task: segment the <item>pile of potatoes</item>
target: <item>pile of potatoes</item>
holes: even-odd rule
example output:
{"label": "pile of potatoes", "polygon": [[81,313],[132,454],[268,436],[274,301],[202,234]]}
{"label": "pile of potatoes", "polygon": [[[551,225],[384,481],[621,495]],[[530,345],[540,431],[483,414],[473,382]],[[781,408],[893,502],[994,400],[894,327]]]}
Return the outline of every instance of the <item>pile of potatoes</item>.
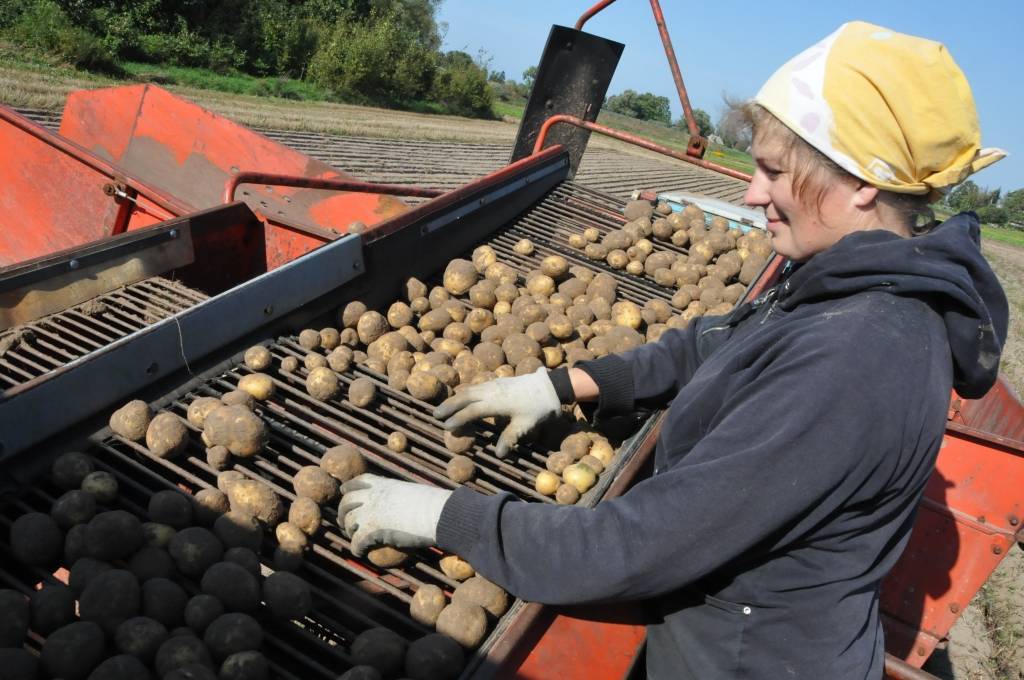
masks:
{"label": "pile of potatoes", "polygon": [[[762,230],[754,228],[745,233],[717,215],[706,224],[704,212],[693,204],[676,213],[665,201],[654,206],[649,201],[637,200],[625,204],[625,226],[604,235],[594,226],[569,237],[569,244],[594,260],[604,260],[611,266],[637,276],[647,276],[662,286],[678,289],[672,300],[672,306],[682,311],[687,320],[706,314],[714,315],[727,313],[764,266],[772,252],[769,236]],[[654,249],[657,240],[669,242],[687,250],[687,254],[680,255],[672,251]]]}
{"label": "pile of potatoes", "polygon": [[558,451],[549,455],[545,463],[546,470],[539,472],[535,479],[535,488],[539,493],[554,497],[557,503],[565,505],[575,504],[582,495],[595,485],[600,475],[610,466],[616,455],[616,449],[603,434],[584,428],[567,436],[562,442]]}

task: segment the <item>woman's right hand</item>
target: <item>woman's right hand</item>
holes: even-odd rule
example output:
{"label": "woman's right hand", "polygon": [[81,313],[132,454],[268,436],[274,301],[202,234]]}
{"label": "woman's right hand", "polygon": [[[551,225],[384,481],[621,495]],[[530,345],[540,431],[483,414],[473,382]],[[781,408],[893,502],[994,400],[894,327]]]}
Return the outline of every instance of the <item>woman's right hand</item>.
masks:
{"label": "woman's right hand", "polygon": [[449,430],[455,430],[474,420],[494,416],[510,417],[510,422],[499,437],[496,448],[496,455],[500,458],[505,457],[510,449],[516,445],[520,438],[530,432],[540,423],[560,413],[561,404],[545,368],[539,368],[536,372],[521,376],[497,379],[469,387],[441,404],[433,411],[434,418],[445,420],[444,427]]}

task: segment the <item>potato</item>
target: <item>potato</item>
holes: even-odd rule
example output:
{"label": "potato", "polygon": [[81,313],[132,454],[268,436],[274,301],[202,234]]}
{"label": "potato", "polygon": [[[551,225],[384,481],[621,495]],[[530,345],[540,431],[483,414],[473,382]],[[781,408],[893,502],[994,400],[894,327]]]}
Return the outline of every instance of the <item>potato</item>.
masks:
{"label": "potato", "polygon": [[595,471],[589,467],[580,463],[576,463],[565,468],[562,475],[564,481],[577,489],[581,495],[594,486],[597,480],[597,475]]}
{"label": "potato", "polygon": [[[141,525],[141,531],[143,539],[143,546],[150,547],[166,548],[176,533],[172,526],[148,522]],[[198,519],[199,516],[199,510],[197,506],[196,515]]]}
{"label": "potato", "polygon": [[405,562],[409,556],[407,552],[390,546],[382,546],[368,551],[366,557],[369,562],[374,565],[381,568],[393,568],[399,566]]}
{"label": "potato", "polygon": [[555,283],[553,278],[541,273],[536,273],[527,279],[526,287],[528,292],[532,295],[538,295],[549,296],[556,291]]}
{"label": "potato", "polygon": [[378,312],[370,310],[364,313],[359,317],[356,327],[359,341],[365,345],[368,345],[389,331],[389,325],[386,318]]}
{"label": "potato", "polygon": [[301,553],[292,552],[285,550],[278,546],[274,551],[272,562],[273,569],[278,572],[294,573],[301,569],[304,561]]}
{"label": "potato", "polygon": [[308,537],[299,527],[289,522],[282,522],[275,527],[275,536],[280,547],[284,550],[294,553],[301,554],[308,548]]}
{"label": "potato", "polygon": [[489,245],[481,245],[474,249],[471,256],[474,266],[479,273],[483,273],[486,268],[497,261],[497,256],[493,248]]}
{"label": "potato", "polygon": [[374,401],[376,394],[376,386],[374,382],[367,378],[357,378],[349,385],[347,395],[348,401],[357,407],[363,408],[368,406]]}
{"label": "potato", "polygon": [[442,384],[434,374],[426,371],[418,371],[411,374],[406,383],[406,388],[409,394],[415,398],[423,401],[430,402],[436,400],[441,393]]}
{"label": "potato", "polygon": [[475,470],[475,465],[472,459],[463,455],[454,455],[448,462],[446,466],[446,473],[449,478],[457,483],[463,483],[470,480],[474,476]]}
{"label": "potato", "polygon": [[179,417],[169,412],[161,412],[151,419],[145,435],[146,444],[153,456],[166,459],[177,457],[187,448],[188,438],[188,430]]}
{"label": "potato", "polygon": [[[564,359],[564,352],[560,347],[555,346],[542,347],[542,362],[544,366],[550,369],[556,368],[561,365]],[[520,365],[525,366],[525,362],[522,361]]]}
{"label": "potato", "polygon": [[571,485],[563,482],[558,488],[555,494],[556,503],[563,505],[570,505],[574,504],[579,500],[580,496],[578,489]]}
{"label": "potato", "polygon": [[328,503],[336,499],[338,495],[338,484],[334,477],[322,468],[314,465],[303,467],[294,474],[293,483],[297,495],[301,497],[308,497],[318,504]]}
{"label": "potato", "polygon": [[493,314],[490,310],[477,308],[469,311],[466,317],[465,323],[472,333],[478,335],[486,328],[494,324],[494,318]]}
{"label": "potato", "polygon": [[[353,354],[347,347],[342,346],[337,348],[326,356],[326,364],[331,370],[340,373],[344,373],[350,367]],[[307,370],[312,370],[318,367],[316,366],[311,367],[307,366]]]}
{"label": "potato", "polygon": [[229,548],[225,551],[223,556],[222,561],[232,563],[240,566],[257,579],[261,578],[262,570],[260,560],[256,553],[252,549],[245,547],[238,546]]}
{"label": "potato", "polygon": [[519,376],[526,375],[534,372],[544,366],[544,362],[540,359],[536,357],[529,356],[522,359],[515,367],[514,375]]}
{"label": "potato", "polygon": [[[327,357],[314,351],[311,351],[304,356],[303,363],[304,367],[309,371],[319,367],[328,366]],[[260,398],[254,394],[254,398]]]}
{"label": "potato", "polygon": [[319,466],[340,483],[344,483],[367,471],[366,461],[356,445],[346,442],[327,449],[322,455]]}
{"label": "potato", "polygon": [[50,514],[60,529],[67,530],[77,525],[88,523],[96,513],[96,499],[92,494],[79,490],[67,491],[52,504]]}
{"label": "potato", "polygon": [[303,329],[298,336],[298,344],[303,348],[308,350],[318,348],[320,345],[320,336],[319,332],[313,329]]}
{"label": "potato", "polygon": [[327,367],[316,368],[309,372],[306,379],[306,389],[308,394],[318,400],[325,401],[332,399],[337,396],[340,389],[338,376]]}
{"label": "potato", "polygon": [[626,220],[630,221],[642,218],[649,218],[654,212],[654,208],[649,201],[643,200],[632,200],[627,202],[624,208],[623,214]]}
{"label": "potato", "polygon": [[257,650],[262,642],[262,628],[259,623],[248,614],[229,612],[222,615],[209,624],[204,633],[203,639],[214,660],[220,662],[235,653]]}
{"label": "potato", "polygon": [[254,517],[267,525],[274,526],[280,521],[284,514],[284,508],[280,499],[269,486],[260,481],[249,479],[244,479],[233,484],[227,493],[233,510],[238,510]]}
{"label": "potato", "polygon": [[144,616],[138,616],[127,619],[120,624],[115,632],[113,640],[115,648],[122,654],[129,655],[136,658],[146,665],[151,664],[159,648],[168,637],[168,633],[166,627],[158,621]]}
{"label": "potato", "polygon": [[80,488],[83,480],[89,474],[94,471],[94,466],[91,458],[84,453],[76,452],[68,452],[58,457],[51,466],[50,475],[54,483],[62,490],[75,490]]}
{"label": "potato", "polygon": [[581,234],[570,234],[567,239],[570,246],[576,249],[583,249],[588,242],[585,237]]}
{"label": "potato", "polygon": [[262,590],[262,596],[269,612],[274,616],[280,619],[300,619],[308,614],[312,606],[312,598],[309,585],[301,578],[288,572],[276,572],[264,579]]}
{"label": "potato", "polygon": [[355,328],[360,318],[367,310],[366,305],[360,301],[351,301],[343,309],[340,315],[340,320],[342,328]]}
{"label": "potato", "polygon": [[590,468],[594,473],[599,475],[605,468],[604,463],[598,458],[589,454],[580,459],[579,464]]}
{"label": "potato", "polygon": [[744,285],[748,285],[753,282],[765,265],[766,260],[758,256],[751,255],[743,263],[741,270],[738,275],[739,282]]}
{"label": "potato", "polygon": [[207,415],[202,437],[209,446],[224,445],[232,454],[241,458],[248,458],[260,452],[266,444],[268,435],[263,421],[253,412],[241,405],[223,406],[212,411]]}
{"label": "potato", "polygon": [[576,432],[568,436],[561,442],[560,451],[568,453],[576,461],[588,454],[593,442],[586,432]]}
{"label": "potato", "polygon": [[61,678],[68,680],[85,680],[91,671],[102,662],[106,653],[106,643],[102,628],[93,622],[79,621],[65,626],[52,633],[43,643],[39,659],[40,665],[46,677]]}
{"label": "potato", "polygon": [[417,589],[410,604],[410,614],[413,619],[432,628],[436,623],[438,616],[448,603],[441,588],[432,584],[424,584]]}
{"label": "potato", "polygon": [[219,489],[205,488],[197,492],[193,499],[193,509],[195,520],[200,524],[208,526],[212,525],[219,516],[230,511],[230,505],[227,495]]}
{"label": "potato", "polygon": [[501,587],[480,576],[476,575],[458,586],[452,594],[452,603],[465,602],[475,604],[484,608],[487,612],[496,617],[500,617],[508,608],[508,595]]}
{"label": "potato", "polygon": [[134,680],[138,678],[144,678],[150,675],[145,665],[138,659],[133,656],[123,654],[110,657],[98,665],[88,676],[88,680]]}
{"label": "potato", "polygon": [[212,397],[196,397],[190,404],[187,410],[187,421],[196,428],[203,429],[206,416],[213,410],[223,405],[219,399]]}
{"label": "potato", "polygon": [[516,333],[507,337],[502,343],[502,350],[508,363],[514,366],[527,356],[540,357],[540,347],[539,343],[526,335],[522,333]]}
{"label": "potato", "polygon": [[0,590],[0,647],[20,647],[26,640],[31,618],[29,601],[22,593],[12,590]]}
{"label": "potato", "polygon": [[128,562],[128,569],[140,583],[144,583],[155,578],[173,579],[177,574],[177,570],[173,560],[165,549],[156,547],[142,546],[131,558]]}
{"label": "potato", "polygon": [[210,566],[203,575],[200,584],[201,591],[216,598],[223,606],[226,612],[251,612],[256,610],[259,604],[261,592],[258,579],[246,568],[235,562],[221,561]]}
{"label": "potato", "polygon": [[236,389],[228,392],[221,397],[222,404],[229,406],[242,406],[251,411],[255,405],[255,400],[251,394],[240,389]]}
{"label": "potato", "polygon": [[256,345],[246,350],[243,356],[244,363],[251,371],[262,371],[269,367],[272,361],[272,355],[267,347],[260,345]]}
{"label": "potato", "polygon": [[282,359],[280,367],[282,372],[292,373],[298,370],[299,362],[297,358],[293,356],[287,356]]}
{"label": "potato", "polygon": [[430,291],[427,297],[430,304],[431,309],[439,309],[444,307],[449,300],[451,300],[451,294],[442,286],[435,286]]}
{"label": "potato", "polygon": [[89,557],[82,557],[75,561],[69,570],[68,583],[76,595],[80,596],[88,585],[95,577],[114,568],[107,562],[102,561]]}
{"label": "potato", "polygon": [[642,320],[640,309],[635,303],[628,301],[621,301],[616,303],[612,307],[612,315],[611,319],[615,324],[635,329],[639,328]]}
{"label": "potato", "polygon": [[446,430],[443,433],[443,437],[446,448],[453,453],[458,454],[464,453],[472,448],[475,440],[471,431],[460,434]]}
{"label": "potato", "polygon": [[444,287],[450,294],[459,296],[465,294],[477,281],[480,275],[473,263],[463,259],[454,259],[448,263],[443,275],[443,283]]}
{"label": "potato", "polygon": [[95,576],[85,588],[79,600],[79,613],[81,620],[95,622],[109,635],[113,635],[120,624],[125,620],[139,614],[141,606],[141,591],[138,582],[130,572],[120,569],[111,569]]}
{"label": "potato", "polygon": [[16,648],[0,648],[0,668],[4,669],[4,678],[11,680],[35,680],[38,676],[39,661],[36,655],[21,647]]}
{"label": "potato", "polygon": [[531,255],[534,251],[535,247],[531,240],[526,238],[522,238],[512,247],[515,253],[525,256]]}
{"label": "potato", "polygon": [[260,549],[263,537],[261,528],[257,519],[249,513],[239,510],[232,510],[216,518],[213,524],[213,532],[225,547],[229,548],[238,547],[244,547],[256,551]]}
{"label": "potato", "polygon": [[399,453],[406,451],[408,447],[408,441],[407,437],[404,433],[395,431],[389,434],[386,444],[389,450]]}
{"label": "potato", "polygon": [[545,464],[546,469],[556,475],[561,475],[565,468],[574,462],[573,455],[566,451],[560,451],[550,455]]}
{"label": "potato", "polygon": [[147,403],[141,400],[132,400],[113,413],[110,418],[109,423],[111,431],[131,441],[140,441],[145,437],[153,414]]}
{"label": "potato", "polygon": [[359,344],[359,338],[358,333],[355,328],[345,328],[340,331],[339,338],[341,344],[338,346],[344,346],[351,349],[357,347]]}
{"label": "potato", "polygon": [[223,555],[224,547],[214,534],[206,529],[198,527],[191,527],[177,532],[168,545],[168,549],[180,572],[187,576],[195,578],[200,576]]}
{"label": "potato", "polygon": [[553,496],[561,482],[558,475],[548,470],[543,470],[537,474],[535,481],[534,487],[537,492],[547,496]]}
{"label": "potato", "polygon": [[465,662],[462,648],[456,641],[440,633],[433,633],[425,636],[411,643],[405,656],[405,675],[412,680],[455,680],[462,671]]}
{"label": "potato", "polygon": [[229,450],[224,445],[217,445],[206,449],[206,462],[214,471],[223,471],[229,469],[232,465],[232,458]]}
{"label": "potato", "polygon": [[171,675],[174,671],[185,668],[192,664],[197,664],[212,671],[214,667],[209,652],[202,641],[191,635],[170,636],[159,648],[155,657],[154,666],[158,677],[167,680],[207,680],[201,675],[184,676],[180,673],[177,678],[165,676]]}
{"label": "potato", "polygon": [[186,495],[178,491],[172,490],[164,490],[151,495],[148,505],[148,514],[151,521],[168,525],[181,530],[191,525],[193,517],[192,503]]}
{"label": "potato", "polygon": [[[44,586],[32,593],[26,609],[22,603],[24,599],[22,595],[13,591],[0,591],[0,611],[4,620],[0,625],[0,646],[20,646],[24,640],[24,634],[28,628],[44,637],[75,620],[75,594],[68,586],[58,583]],[[14,626],[10,625],[13,618]]]}
{"label": "potato", "polygon": [[527,326],[525,333],[529,338],[542,345],[548,343],[551,339],[552,334],[548,324],[544,321],[536,321]]}
{"label": "potato", "polygon": [[359,667],[366,667],[374,669],[379,677],[394,677],[400,672],[403,666],[407,644],[401,636],[387,628],[378,627],[369,629],[358,635],[351,645],[349,652],[354,663]]}
{"label": "potato", "polygon": [[407,381],[410,375],[409,370],[398,370],[388,376],[388,386],[392,389],[398,391],[404,391],[407,385]]}
{"label": "potato", "polygon": [[157,621],[169,629],[173,629],[182,625],[184,621],[183,613],[188,600],[188,596],[180,585],[164,577],[157,577],[147,580],[141,587],[141,611],[144,616]]}
{"label": "potato", "polygon": [[450,637],[460,644],[469,649],[475,648],[483,640],[487,626],[487,617],[483,608],[475,604],[467,602],[452,602],[439,614],[436,623],[437,631]]}
{"label": "potato", "polygon": [[290,505],[288,516],[288,522],[297,527],[304,533],[309,536],[315,535],[321,526],[322,520],[322,516],[319,505],[311,499],[306,497],[299,497]]}
{"label": "potato", "polygon": [[125,559],[137,550],[144,543],[141,522],[131,513],[121,510],[115,510],[97,514],[86,526],[86,539],[89,556],[99,559],[109,561]]}

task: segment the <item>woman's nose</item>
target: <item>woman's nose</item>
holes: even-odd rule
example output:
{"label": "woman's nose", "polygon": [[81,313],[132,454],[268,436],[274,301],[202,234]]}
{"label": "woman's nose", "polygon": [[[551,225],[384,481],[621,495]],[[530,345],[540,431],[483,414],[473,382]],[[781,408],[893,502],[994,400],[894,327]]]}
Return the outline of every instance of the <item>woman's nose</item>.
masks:
{"label": "woman's nose", "polygon": [[744,203],[751,206],[766,206],[771,202],[768,194],[766,178],[760,170],[756,170],[750,184],[744,196]]}

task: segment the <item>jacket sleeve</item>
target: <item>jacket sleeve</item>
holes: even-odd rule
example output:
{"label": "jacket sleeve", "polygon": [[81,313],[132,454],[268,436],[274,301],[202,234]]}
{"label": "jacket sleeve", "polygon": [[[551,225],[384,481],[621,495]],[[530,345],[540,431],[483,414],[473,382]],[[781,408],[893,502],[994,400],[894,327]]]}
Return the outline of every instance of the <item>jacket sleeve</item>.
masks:
{"label": "jacket sleeve", "polygon": [[731,334],[732,327],[726,322],[729,317],[716,316],[697,319],[684,329],[669,329],[656,342],[644,344],[625,353],[608,355],[596,360],[583,362],[577,365],[593,379],[599,388],[597,415],[604,417],[631,413],[639,406],[660,407],[668,403],[689,380],[709,354]]}
{"label": "jacket sleeve", "polygon": [[[753,549],[778,549],[800,539],[855,492],[899,442],[885,441],[900,425],[873,422],[890,416],[848,406],[873,403],[879,393],[898,400],[907,392],[899,384],[912,379],[888,363],[850,360],[855,347],[822,345],[806,337],[778,354],[749,385],[742,397],[724,406],[704,438],[673,467],[636,485],[621,497],[602,502],[592,509],[520,502],[509,495],[485,496],[464,488],[457,489],[444,508],[437,532],[438,545],[469,560],[480,573],[526,600],[550,604],[570,604],[655,597],[688,585]],[[668,390],[692,368],[681,362],[671,376],[658,379],[656,367],[667,360],[662,352],[676,345],[671,341],[631,357],[638,374],[660,382],[655,390]],[[688,334],[679,332],[676,340],[685,346]],[[881,376],[881,380],[865,380],[865,376]]]}

